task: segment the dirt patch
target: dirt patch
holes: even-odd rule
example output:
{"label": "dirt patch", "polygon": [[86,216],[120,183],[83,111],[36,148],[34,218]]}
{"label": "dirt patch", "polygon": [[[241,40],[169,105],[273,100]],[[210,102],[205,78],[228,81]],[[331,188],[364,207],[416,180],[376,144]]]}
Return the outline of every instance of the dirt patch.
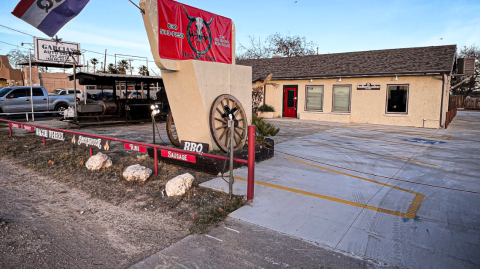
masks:
{"label": "dirt patch", "polygon": [[[110,151],[104,152],[113,160],[113,166],[105,170],[97,171],[88,171],[84,165],[89,157],[88,149],[76,147],[69,142],[68,135],[66,142],[47,140],[47,147],[43,147],[41,138],[32,133],[22,133],[16,132],[14,137],[8,137],[8,128],[1,128],[0,133],[0,161],[2,168],[0,180],[0,204],[8,205],[0,209],[0,268],[29,267],[44,268],[57,264],[50,267],[91,268],[115,268],[124,267],[152,254],[177,241],[191,233],[201,233],[210,226],[225,218],[229,213],[244,205],[245,201],[243,197],[236,196],[229,202],[227,194],[200,187],[197,185],[211,179],[211,175],[171,164],[159,163],[159,176],[153,175],[144,185],[123,180],[121,175],[126,167],[137,163],[153,169],[153,159],[137,159],[138,154],[123,150],[123,145],[113,143]],[[183,173],[191,173],[195,178],[193,188],[181,197],[165,197],[164,187],[168,180]],[[66,258],[61,263],[56,263],[54,253]],[[31,257],[27,261],[21,257]],[[42,255],[47,252],[53,255]]]}

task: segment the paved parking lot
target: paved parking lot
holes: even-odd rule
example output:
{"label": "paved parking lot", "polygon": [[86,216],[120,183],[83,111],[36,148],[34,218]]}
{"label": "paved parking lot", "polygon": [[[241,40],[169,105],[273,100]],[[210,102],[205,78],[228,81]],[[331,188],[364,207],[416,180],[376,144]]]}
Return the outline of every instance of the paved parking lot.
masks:
{"label": "paved parking lot", "polygon": [[[406,268],[480,268],[480,169],[478,165],[480,158],[480,112],[460,111],[448,130],[439,130],[360,124],[345,124],[278,119],[270,121],[281,128],[275,149],[275,157],[256,166],[255,202],[250,206],[246,206],[232,213],[232,217],[304,239],[318,245]],[[246,194],[247,170],[237,170],[234,193]],[[208,187],[228,191],[228,185],[221,179],[215,179],[202,185]]]}

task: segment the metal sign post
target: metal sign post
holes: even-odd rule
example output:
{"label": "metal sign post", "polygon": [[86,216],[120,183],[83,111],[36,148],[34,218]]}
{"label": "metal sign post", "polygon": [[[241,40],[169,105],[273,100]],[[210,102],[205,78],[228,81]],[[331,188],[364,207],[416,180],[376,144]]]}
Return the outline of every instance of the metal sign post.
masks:
{"label": "metal sign post", "polygon": [[230,137],[229,152],[230,150],[229,163],[229,171],[230,169],[229,178],[229,199],[232,200],[233,190],[233,185],[234,181],[233,174],[233,165],[234,149],[234,145],[233,140],[234,142],[234,137],[235,125],[233,120],[229,118],[228,122],[228,126],[230,129],[229,135]]}
{"label": "metal sign post", "polygon": [[[32,73],[31,56],[31,50],[29,47],[29,71],[30,89],[30,99],[32,115],[32,121],[34,121],[34,115],[33,98],[33,92],[32,77]],[[28,117],[27,120],[28,122]]]}

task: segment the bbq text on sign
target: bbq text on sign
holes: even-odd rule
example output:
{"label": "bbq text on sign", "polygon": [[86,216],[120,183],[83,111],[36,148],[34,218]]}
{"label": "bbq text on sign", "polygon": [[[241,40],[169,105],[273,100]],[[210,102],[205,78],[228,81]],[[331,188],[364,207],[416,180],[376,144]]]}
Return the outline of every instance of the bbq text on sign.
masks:
{"label": "bbq text on sign", "polygon": [[65,141],[65,137],[63,132],[60,132],[49,130],[38,128],[36,128],[36,135],[41,137],[53,139],[63,141]]}
{"label": "bbq text on sign", "polygon": [[184,149],[183,150],[195,152],[200,153],[208,153],[209,148],[209,144],[205,143],[193,142],[188,141],[184,141],[182,140],[180,144],[180,148]]}
{"label": "bbq text on sign", "polygon": [[161,156],[167,158],[172,159],[189,162],[194,163],[196,163],[196,156],[187,154],[174,152],[172,151],[162,150],[161,152]]}
{"label": "bbq text on sign", "polygon": [[79,146],[83,146],[89,148],[95,148],[101,150],[109,150],[110,148],[110,141],[105,139],[98,138],[94,138],[86,136],[75,134],[74,135],[71,141],[73,145],[74,144]]}
{"label": "bbq text on sign", "polygon": [[225,17],[213,14],[209,12],[170,0],[158,0],[158,26],[159,54],[161,58],[176,60],[198,60],[232,64],[232,20]]}
{"label": "bbq text on sign", "polygon": [[366,83],[366,85],[357,85],[357,90],[380,90],[380,85],[371,85],[371,83]]}
{"label": "bbq text on sign", "polygon": [[143,146],[135,145],[136,144],[125,143],[124,145],[124,149],[131,151],[134,151],[143,153],[147,153],[147,148]]}

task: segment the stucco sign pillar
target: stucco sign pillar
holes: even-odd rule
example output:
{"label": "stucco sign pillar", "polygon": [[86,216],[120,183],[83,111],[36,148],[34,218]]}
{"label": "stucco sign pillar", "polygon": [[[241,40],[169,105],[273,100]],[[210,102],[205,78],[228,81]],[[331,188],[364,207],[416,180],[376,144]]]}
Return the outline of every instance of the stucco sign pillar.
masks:
{"label": "stucco sign pillar", "polygon": [[143,17],[151,49],[156,65],[160,68],[172,114],[175,120],[175,125],[180,140],[208,143],[212,149],[218,149],[210,129],[212,105],[218,96],[225,94],[233,95],[243,107],[249,124],[252,115],[251,94],[251,81],[252,76],[251,67],[235,65],[235,26],[230,19],[170,0],[140,0],[140,7],[146,11]]}

